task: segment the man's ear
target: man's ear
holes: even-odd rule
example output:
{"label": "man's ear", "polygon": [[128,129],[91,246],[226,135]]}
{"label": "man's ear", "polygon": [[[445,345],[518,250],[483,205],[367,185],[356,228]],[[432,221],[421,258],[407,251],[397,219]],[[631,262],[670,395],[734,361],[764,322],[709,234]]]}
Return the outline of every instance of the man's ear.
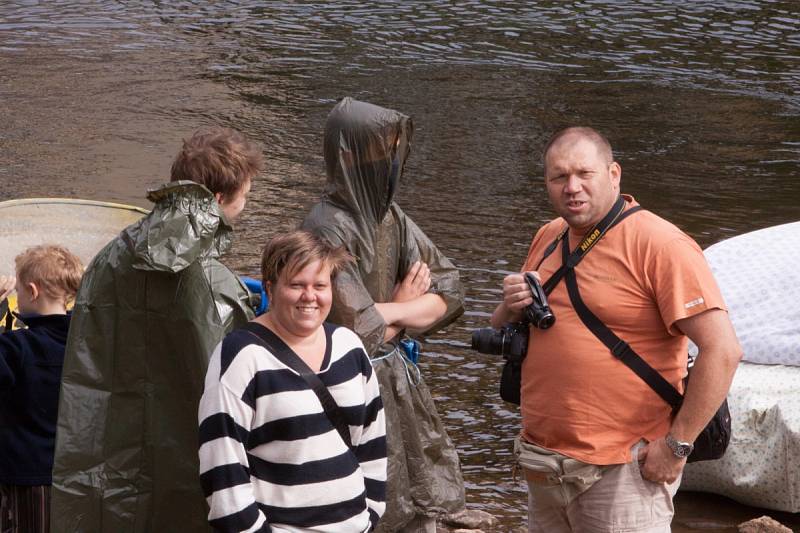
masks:
{"label": "man's ear", "polygon": [[38,299],[40,292],[36,284],[32,282],[29,282],[25,284],[25,288],[30,291],[30,299],[31,301],[35,301]]}
{"label": "man's ear", "polygon": [[214,196],[218,203],[218,204],[222,205],[224,202],[224,197],[222,193],[218,192],[213,194],[215,195]]}
{"label": "man's ear", "polygon": [[612,183],[619,189],[621,178],[622,171],[621,170],[621,166],[614,160],[610,165],[609,169],[609,173],[611,177]]}

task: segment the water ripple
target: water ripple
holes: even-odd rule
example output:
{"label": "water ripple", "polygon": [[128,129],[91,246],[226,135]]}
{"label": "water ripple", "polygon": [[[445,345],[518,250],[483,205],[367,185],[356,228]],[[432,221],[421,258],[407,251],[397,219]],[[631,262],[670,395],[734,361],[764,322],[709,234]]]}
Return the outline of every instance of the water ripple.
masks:
{"label": "water ripple", "polygon": [[800,74],[800,19],[792,2],[773,1],[681,2],[592,1],[530,5],[507,1],[432,2],[424,6],[385,0],[370,3],[342,2],[173,2],[167,3],[99,1],[77,4],[63,0],[40,5],[13,1],[0,8],[0,40],[4,49],[11,50],[44,41],[56,43],[82,54],[81,42],[105,33],[120,40],[113,50],[176,45],[176,35],[204,40],[206,46],[228,57],[234,65],[213,64],[213,72],[224,77],[232,72],[260,79],[259,71],[279,65],[292,71],[338,66],[369,72],[384,65],[384,59],[396,65],[408,63],[490,64],[540,70],[567,68],[584,70],[591,76],[601,72],[656,78],[678,84],[706,85],[781,98],[794,97]]}

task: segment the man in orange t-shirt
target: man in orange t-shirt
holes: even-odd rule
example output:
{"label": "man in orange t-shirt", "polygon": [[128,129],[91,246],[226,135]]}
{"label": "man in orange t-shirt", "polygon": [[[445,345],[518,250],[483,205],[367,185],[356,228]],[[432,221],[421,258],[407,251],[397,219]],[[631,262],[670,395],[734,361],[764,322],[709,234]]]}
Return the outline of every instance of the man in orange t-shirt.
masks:
{"label": "man in orange t-shirt", "polygon": [[[525,467],[529,486],[529,532],[609,531],[668,532],[673,513],[672,503],[691,445],[725,398],[742,353],[715,281],[698,245],[675,226],[652,213],[643,210],[614,225],[591,246],[574,270],[581,296],[588,309],[681,393],[687,365],[687,339],[691,339],[700,350],[682,406],[676,414],[636,373],[611,354],[610,350],[585,326],[572,305],[564,280],[556,284],[548,299],[556,320],[551,329],[532,329],[522,371],[521,407],[523,423],[520,463]],[[544,252],[562,233],[572,251],[586,239],[619,201],[621,166],[614,161],[608,140],[592,128],[576,127],[560,131],[549,141],[544,153],[545,183],[551,203],[560,217],[542,227],[535,236],[523,269],[545,282],[562,264],[561,243],[548,256]],[[503,280],[503,301],[491,316],[494,328],[519,320],[532,299],[522,274],[511,274]],[[547,463],[562,469],[553,476],[543,475],[536,465]],[[576,471],[579,485],[555,486],[553,479],[568,479]],[[623,211],[638,205],[632,197],[625,195]]]}

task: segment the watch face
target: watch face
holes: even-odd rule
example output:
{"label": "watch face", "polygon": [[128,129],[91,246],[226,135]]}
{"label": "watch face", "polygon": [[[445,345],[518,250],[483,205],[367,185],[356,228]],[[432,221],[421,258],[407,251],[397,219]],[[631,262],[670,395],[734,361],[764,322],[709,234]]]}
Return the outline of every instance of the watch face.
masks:
{"label": "watch face", "polygon": [[692,453],[694,445],[690,443],[680,442],[675,440],[671,435],[667,435],[665,440],[669,448],[671,449],[675,456],[683,458],[688,456]]}

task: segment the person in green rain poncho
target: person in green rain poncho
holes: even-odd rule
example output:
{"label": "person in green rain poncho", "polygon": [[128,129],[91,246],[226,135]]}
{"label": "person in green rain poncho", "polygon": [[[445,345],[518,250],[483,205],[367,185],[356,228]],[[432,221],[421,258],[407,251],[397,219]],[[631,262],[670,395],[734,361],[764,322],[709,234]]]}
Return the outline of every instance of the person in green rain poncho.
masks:
{"label": "person in green rain poncho", "polygon": [[348,327],[360,335],[377,373],[386,415],[388,456],[387,508],[376,531],[393,532],[435,532],[435,518],[442,514],[456,512],[464,508],[464,486],[457,453],[445,430],[420,371],[403,350],[401,341],[407,332],[417,335],[436,330],[454,321],[463,311],[464,296],[458,271],[395,202],[394,198],[410,147],[413,126],[410,118],[398,112],[349,98],[338,102],[327,119],[324,143],[327,185],[321,201],[312,208],[300,227],[321,236],[335,246],[344,245],[357,260],[356,264],[342,270],[336,280],[330,321]]}
{"label": "person in green rain poncho", "polygon": [[98,253],[87,269],[77,296],[67,343],[60,400],[53,479],[51,532],[149,532],[208,531],[207,510],[199,480],[197,412],[210,353],[228,332],[253,318],[248,292],[237,277],[217,259],[231,246],[232,222],[241,213],[253,179],[263,169],[263,153],[240,133],[224,127],[196,132],[185,144],[173,163],[170,182],[149,192],[148,198],[155,203],[152,212],[124,230]]}

